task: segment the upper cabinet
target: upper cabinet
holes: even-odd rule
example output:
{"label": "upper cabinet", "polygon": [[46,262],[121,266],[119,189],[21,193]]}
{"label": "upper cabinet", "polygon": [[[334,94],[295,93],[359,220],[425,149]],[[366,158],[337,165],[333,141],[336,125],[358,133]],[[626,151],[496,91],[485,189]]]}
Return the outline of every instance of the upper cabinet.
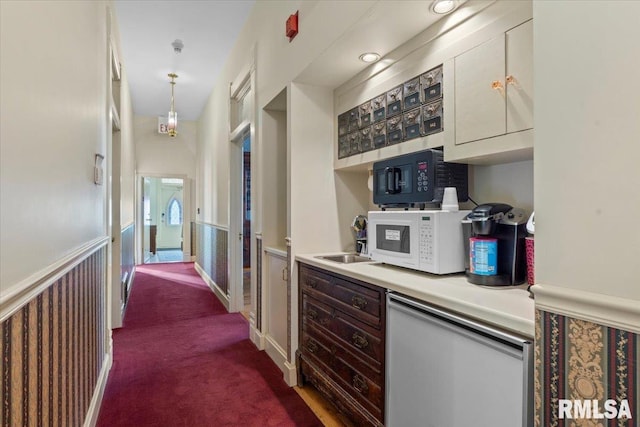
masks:
{"label": "upper cabinet", "polygon": [[488,163],[498,160],[517,160],[531,156],[533,144],[533,62],[532,19],[472,49],[453,58],[454,82],[454,137],[448,139],[455,142],[445,147],[446,160],[461,161],[472,163]]}
{"label": "upper cabinet", "polygon": [[460,55],[455,58],[455,141],[457,145],[533,128],[532,55],[532,21],[528,21],[504,34]]}
{"label": "upper cabinet", "polygon": [[533,21],[531,20],[506,33],[506,75],[505,79],[506,95],[506,101],[507,133],[520,131],[533,128]]}
{"label": "upper cabinet", "polygon": [[[444,161],[474,164],[496,164],[533,159],[533,37],[532,5],[530,1],[467,2],[448,19],[439,20],[422,33],[387,55],[386,60],[374,65],[337,89],[334,94],[335,122],[336,129],[334,167],[338,169],[370,168],[373,162],[430,148],[444,147]],[[435,104],[427,106],[426,92],[410,90],[416,81],[422,89],[431,70],[437,78]],[[357,121],[358,107],[365,105],[369,122]],[[394,103],[389,95],[404,89],[404,97]],[[386,103],[386,109],[374,105],[379,98]],[[396,104],[403,113],[394,115],[391,107]],[[421,109],[410,103],[411,99],[421,103]],[[435,126],[437,132],[431,132],[431,126]],[[379,122],[375,111],[380,112]]]}

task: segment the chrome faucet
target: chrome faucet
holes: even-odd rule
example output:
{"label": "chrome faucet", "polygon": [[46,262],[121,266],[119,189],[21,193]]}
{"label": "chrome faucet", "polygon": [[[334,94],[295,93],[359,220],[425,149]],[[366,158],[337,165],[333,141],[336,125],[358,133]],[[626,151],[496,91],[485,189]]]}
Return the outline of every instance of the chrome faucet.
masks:
{"label": "chrome faucet", "polygon": [[368,220],[366,216],[362,215],[357,215],[353,220],[351,226],[352,230],[354,234],[355,242],[355,252],[365,255],[368,253],[367,246],[367,228]]}

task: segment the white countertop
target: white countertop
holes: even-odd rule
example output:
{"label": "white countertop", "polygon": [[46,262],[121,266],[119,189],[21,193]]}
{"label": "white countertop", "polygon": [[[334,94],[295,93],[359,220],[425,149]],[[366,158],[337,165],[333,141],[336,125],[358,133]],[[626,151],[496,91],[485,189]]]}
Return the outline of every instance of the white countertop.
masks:
{"label": "white countertop", "polygon": [[527,285],[500,287],[481,286],[469,283],[463,274],[448,275],[440,276],[374,262],[343,264],[318,258],[318,256],[334,254],[313,254],[309,255],[297,255],[295,260],[314,266],[395,291],[481,321],[530,338],[534,338],[534,324],[535,320],[534,301],[527,290]]}

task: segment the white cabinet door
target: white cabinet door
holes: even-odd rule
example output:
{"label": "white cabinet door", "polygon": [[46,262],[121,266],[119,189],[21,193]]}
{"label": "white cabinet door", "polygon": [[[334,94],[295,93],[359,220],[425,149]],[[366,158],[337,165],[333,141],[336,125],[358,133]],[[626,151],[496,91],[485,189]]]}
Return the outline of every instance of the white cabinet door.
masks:
{"label": "white cabinet door", "polygon": [[[505,35],[498,36],[460,55],[455,58],[455,126],[456,144],[462,144],[499,135],[505,133],[506,125],[504,82],[505,74]],[[494,88],[493,82],[498,82],[500,87]]]}
{"label": "white cabinet door", "polygon": [[515,132],[533,128],[533,24],[531,20],[506,32],[506,65],[507,115],[507,133]]}
{"label": "white cabinet door", "polygon": [[510,30],[504,34],[488,41],[456,57],[454,62],[455,72],[455,144],[458,145],[533,128],[533,46],[532,21],[530,20]]}
{"label": "white cabinet door", "polygon": [[286,259],[271,254],[267,254],[268,263],[267,306],[267,333],[281,348],[286,350],[287,346],[287,304]]}

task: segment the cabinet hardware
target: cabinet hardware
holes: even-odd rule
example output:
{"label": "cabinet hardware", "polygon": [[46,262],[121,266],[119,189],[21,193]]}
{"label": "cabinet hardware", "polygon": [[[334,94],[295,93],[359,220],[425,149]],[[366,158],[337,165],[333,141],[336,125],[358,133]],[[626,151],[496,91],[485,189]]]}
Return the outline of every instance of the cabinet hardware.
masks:
{"label": "cabinet hardware", "polygon": [[426,82],[427,86],[431,86],[434,80],[434,75],[432,74],[428,74],[426,77]]}
{"label": "cabinet hardware", "polygon": [[307,283],[311,288],[316,288],[317,286],[317,281],[315,280],[308,280]]}
{"label": "cabinet hardware", "polygon": [[351,300],[352,304],[352,306],[361,310],[363,310],[367,305],[367,300],[363,297],[356,295],[354,295]]}
{"label": "cabinet hardware", "polygon": [[517,80],[514,76],[510,75],[507,75],[505,79],[507,85],[511,85],[519,89],[520,87]]}
{"label": "cabinet hardware", "polygon": [[497,90],[504,98],[504,86],[502,82],[498,80],[494,80],[491,85],[492,90]]}
{"label": "cabinet hardware", "polygon": [[306,347],[309,352],[314,353],[318,350],[318,346],[314,341],[310,339],[307,343]]}
{"label": "cabinet hardware", "polygon": [[282,279],[284,282],[288,282],[288,268],[285,267],[282,271]]}
{"label": "cabinet hardware", "polygon": [[353,345],[360,349],[363,349],[367,347],[369,343],[366,337],[357,332],[355,333],[354,333],[352,337],[352,341]]}
{"label": "cabinet hardware", "polygon": [[353,375],[352,383],[353,387],[359,392],[364,394],[368,393],[368,386],[364,378],[358,374]]}
{"label": "cabinet hardware", "polygon": [[318,316],[318,312],[315,310],[310,308],[310,309],[307,310],[307,314],[310,319],[312,320],[316,320]]}

